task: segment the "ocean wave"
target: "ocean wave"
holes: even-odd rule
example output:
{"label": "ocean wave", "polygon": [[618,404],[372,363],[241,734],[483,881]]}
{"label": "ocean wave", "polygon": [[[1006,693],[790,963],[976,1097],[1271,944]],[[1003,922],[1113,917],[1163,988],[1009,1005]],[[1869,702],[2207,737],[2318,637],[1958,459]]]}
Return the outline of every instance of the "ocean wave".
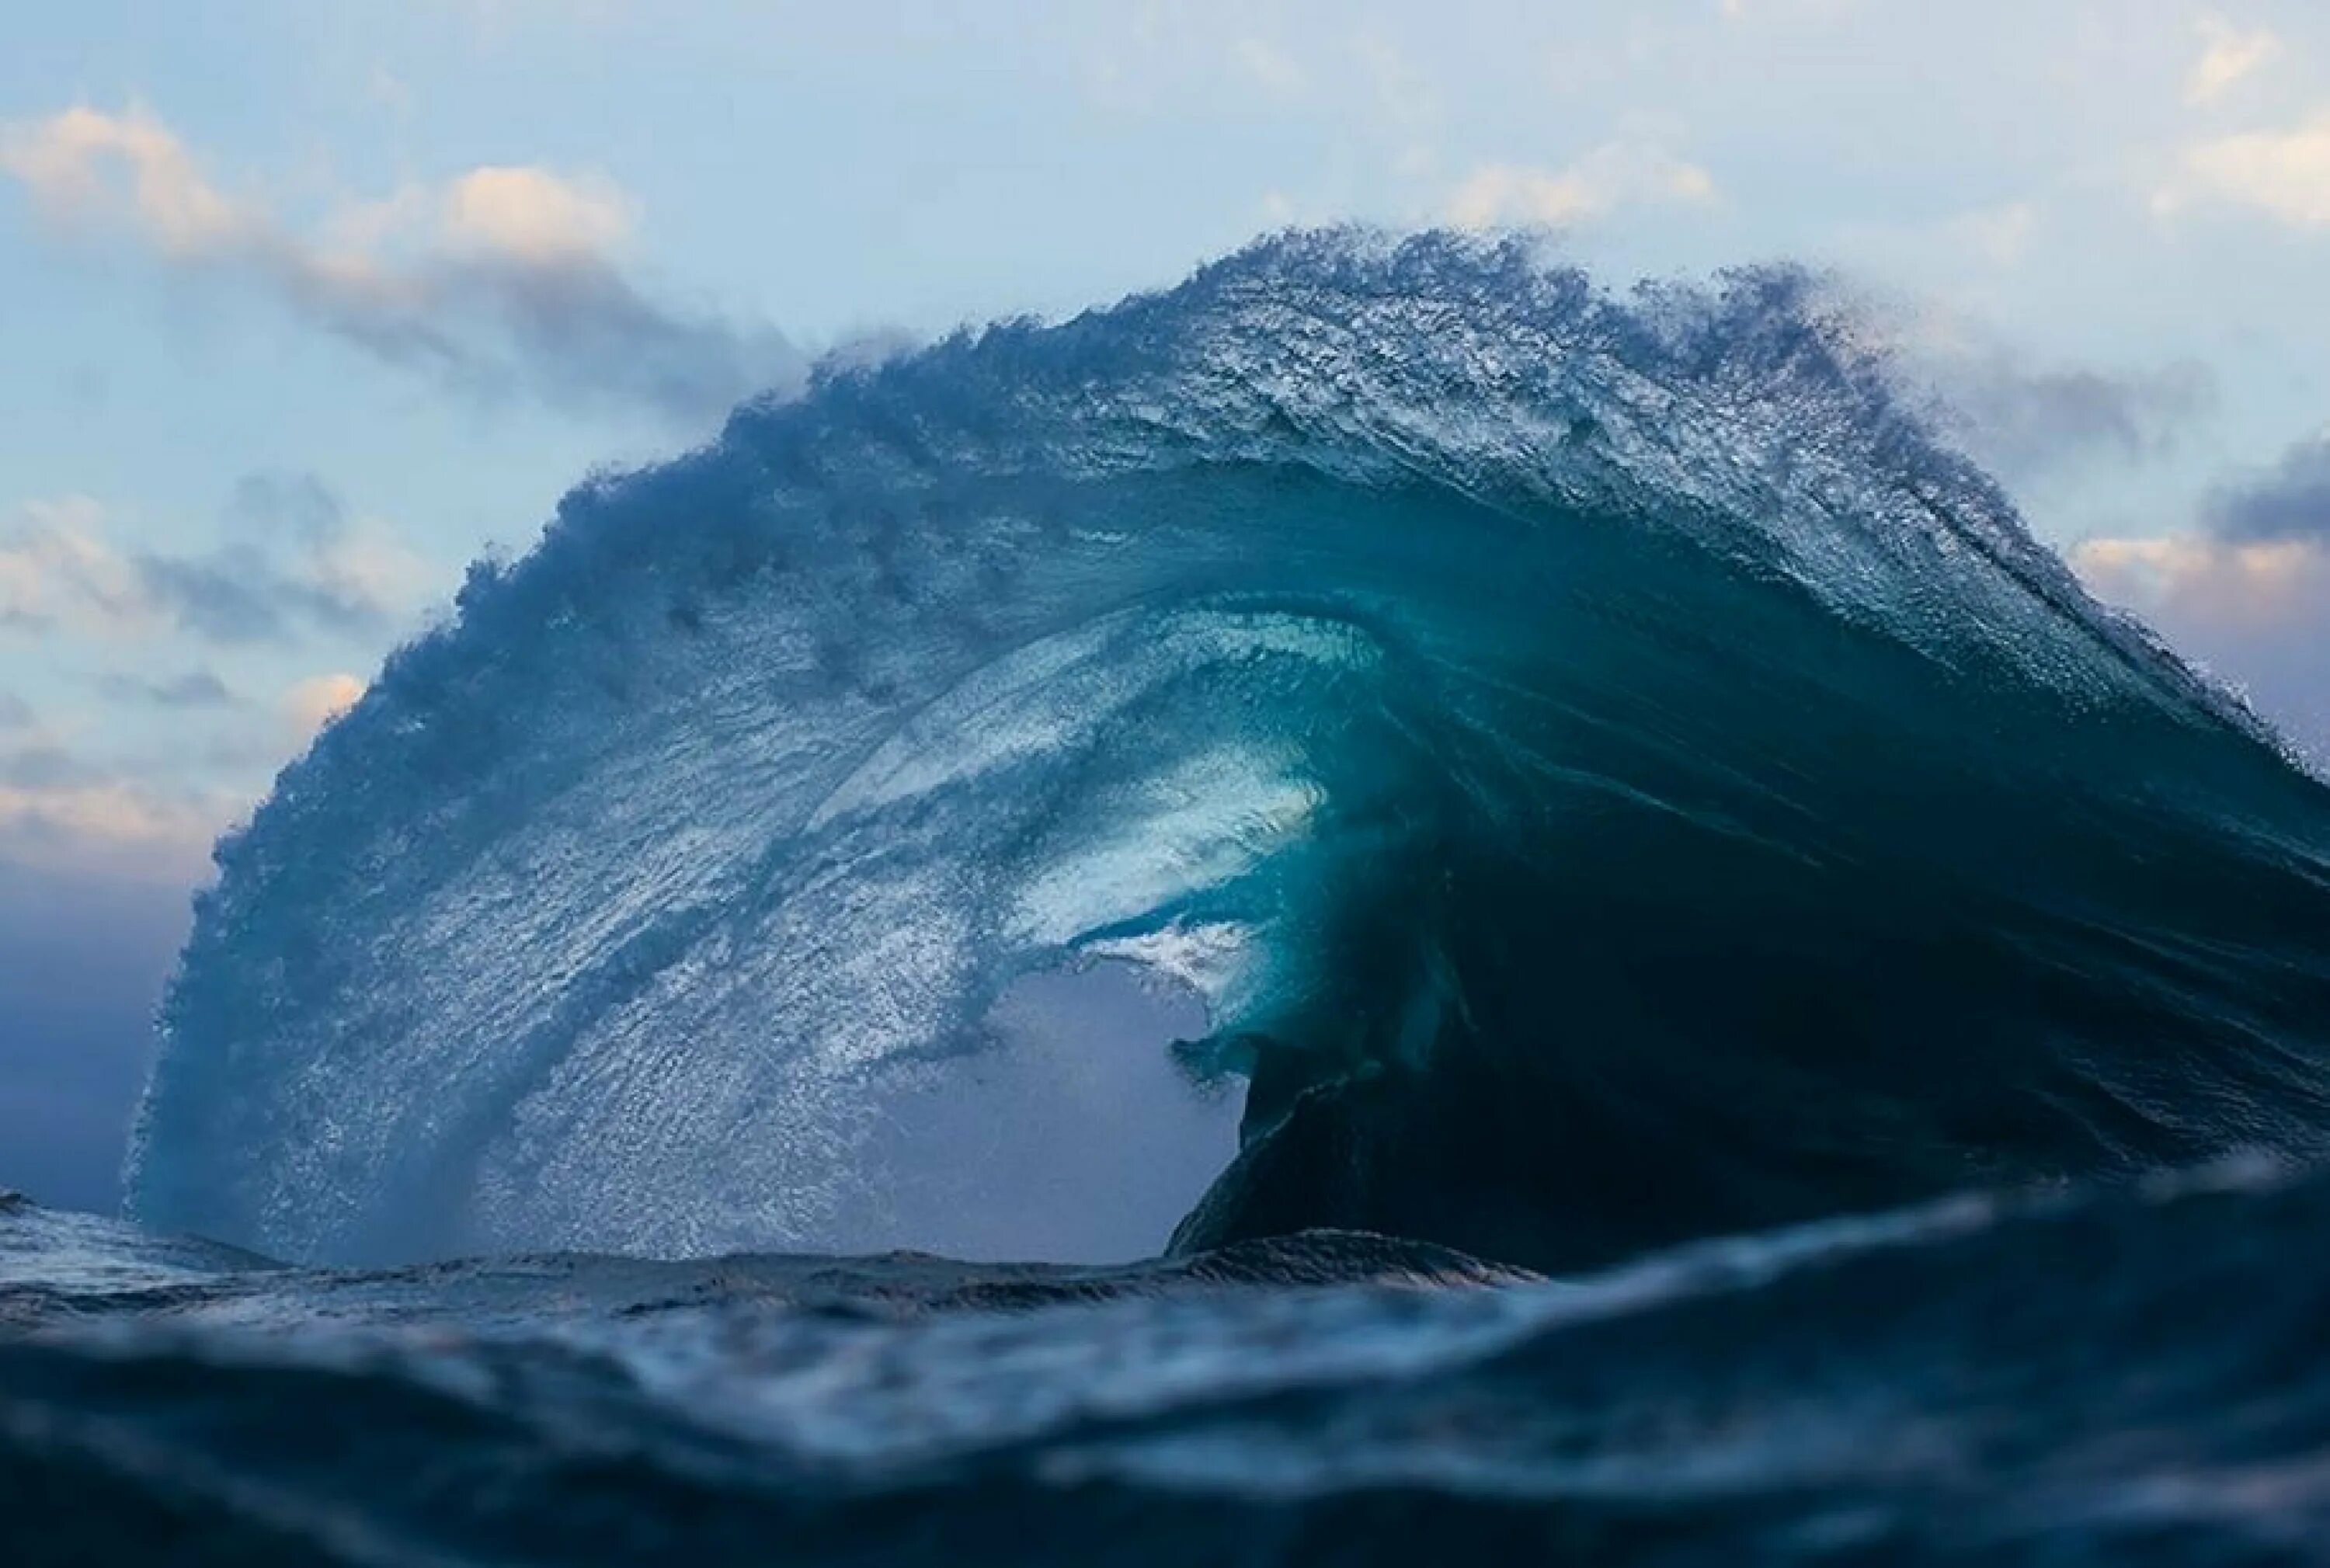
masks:
{"label": "ocean wave", "polygon": [[[948,1216],[977,1213],[1003,1250],[1049,1149],[1090,1117],[1138,1163],[1227,1164],[1179,1225],[1188,1250],[1322,1226],[1397,1233],[1540,1269],[1583,1269],[1672,1242],[1912,1202],[1964,1186],[2131,1173],[2248,1148],[2310,1157],[2330,1138],[2330,797],[2249,713],[2084,592],[1978,470],[1935,441],[1814,284],[1785,271],[1614,296],[1514,245],[1328,233],[1266,241],[1170,289],[1059,325],[1004,324],[876,367],[830,368],[798,400],[744,407],[706,450],[574,491],[531,555],[473,571],[450,623],[401,652],[219,855],[165,1018],[129,1176],[135,1214],[301,1261],[375,1261],[558,1247],[676,1255],[961,1244]],[[1133,966],[1206,1014],[1172,1052],[1054,1053],[1015,1077],[1014,987],[1086,963]],[[1203,1148],[1208,1105],[1244,1097],[1236,1151]],[[1041,1203],[1104,1208],[1109,1184],[1078,1179]]]}

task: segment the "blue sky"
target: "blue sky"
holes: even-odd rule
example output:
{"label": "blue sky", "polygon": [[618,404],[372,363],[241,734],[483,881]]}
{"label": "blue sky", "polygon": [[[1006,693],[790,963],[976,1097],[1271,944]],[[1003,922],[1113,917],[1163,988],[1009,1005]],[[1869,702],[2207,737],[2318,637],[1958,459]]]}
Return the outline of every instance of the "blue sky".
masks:
{"label": "blue sky", "polygon": [[1062,314],[1153,285],[1271,228],[1331,221],[1544,227],[1611,280],[1785,259],[1829,269],[2099,592],[2140,609],[2317,748],[2330,741],[2330,10],[2314,0],[2208,5],[2154,0],[1600,0],[1342,4],[791,4],[779,0],[208,0],[196,6],[87,0],[15,8],[0,69],[0,1183],[100,1203],[155,991],[209,844],[398,641],[427,623],[480,550],[523,550],[563,489],[594,466],[640,461],[706,438],[727,402],[838,346],[896,343],[1000,313]]}

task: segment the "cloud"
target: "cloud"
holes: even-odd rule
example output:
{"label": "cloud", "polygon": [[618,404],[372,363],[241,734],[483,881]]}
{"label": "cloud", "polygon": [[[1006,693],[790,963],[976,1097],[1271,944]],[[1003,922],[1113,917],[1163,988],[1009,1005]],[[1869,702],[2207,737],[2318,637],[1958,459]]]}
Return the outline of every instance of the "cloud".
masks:
{"label": "cloud", "polygon": [[[104,509],[87,496],[28,504],[15,526],[0,534],[0,630],[77,632],[109,640],[135,640],[174,629],[216,644],[289,641],[303,631],[374,635],[391,624],[421,571],[419,562],[386,540],[346,528],[334,502],[328,518],[310,510],[298,524],[305,531],[292,541],[236,539],[206,553],[126,552],[109,542]],[[319,490],[301,496],[303,505],[329,494]]]}
{"label": "cloud", "polygon": [[2070,551],[2070,562],[2098,597],[2138,610],[2183,652],[2237,682],[2254,704],[2301,746],[2330,763],[2330,545],[2313,538],[2256,542],[2190,533],[2160,537],[2089,539]]}
{"label": "cloud", "polygon": [[639,403],[689,421],[715,417],[751,394],[799,383],[802,358],[775,332],[674,309],[649,298],[623,272],[619,259],[634,229],[631,204],[610,184],[516,165],[475,168],[439,187],[410,186],[379,201],[343,205],[311,235],[295,231],[260,203],[231,195],[211,181],[195,154],[160,119],[135,106],[118,116],[83,107],[0,130],[0,170],[16,180],[52,222],[71,234],[125,237],[168,264],[227,276],[268,294],[285,308],[385,361],[487,391],[525,390],[550,402]]}
{"label": "cloud", "polygon": [[339,671],[308,678],[295,685],[284,696],[282,709],[285,718],[300,736],[310,735],[351,707],[363,696],[367,685],[355,675]]}
{"label": "cloud", "polygon": [[198,638],[223,644],[289,641],[302,621],[328,631],[375,632],[385,624],[385,610],[367,599],[345,595],[334,584],[288,575],[255,548],[234,544],[204,555],[142,554],[135,558],[151,607]]}
{"label": "cloud", "polygon": [[154,733],[151,715],[118,714],[109,723],[100,710],[83,710],[56,727],[32,723],[12,732],[0,728],[0,887],[17,867],[38,867],[70,874],[118,875],[184,887],[199,878],[212,844],[231,823],[248,811],[257,789],[289,752],[313,737],[314,724],[291,713],[251,716],[223,682],[208,670],[156,679],[116,674],[99,678],[95,687],[110,702],[202,712],[196,729],[167,741]]}
{"label": "cloud", "polygon": [[247,473],[235,483],[225,509],[225,524],[231,534],[270,553],[289,553],[296,558],[295,576],[310,597],[309,610],[318,619],[357,628],[376,627],[419,600],[434,579],[426,562],[399,543],[386,527],[353,521],[337,495],[312,471]]}
{"label": "cloud", "polygon": [[1465,179],[1448,200],[1445,217],[1462,228],[1560,227],[1592,221],[1624,206],[1647,204],[1706,205],[1717,199],[1715,181],[1704,168],[1652,146],[1614,141],[1593,149],[1566,167],[1552,171],[1509,164],[1484,165]]}
{"label": "cloud", "polygon": [[2305,540],[2330,544],[2330,431],[2293,447],[2270,471],[2222,487],[2211,500],[2208,521],[2213,533],[2231,541],[2264,544]]}
{"label": "cloud", "polygon": [[0,751],[0,787],[14,787],[29,789],[59,789],[90,784],[103,776],[99,770],[57,745],[42,743]]}
{"label": "cloud", "polygon": [[198,874],[211,845],[239,807],[229,799],[180,793],[126,777],[114,776],[53,751],[34,750],[0,758],[0,864],[108,873],[184,885]]}
{"label": "cloud", "polygon": [[262,536],[289,538],[308,545],[324,545],[345,536],[348,529],[346,510],[337,496],[317,475],[306,471],[264,471],[240,476],[231,491],[225,512],[231,526]]}
{"label": "cloud", "polygon": [[2183,156],[2181,180],[2164,188],[2155,197],[2155,211],[2171,216],[2196,195],[2257,210],[2295,228],[2314,229],[2330,226],[2330,111],[2325,109],[2287,131],[2247,133],[2214,139],[2189,149]]}
{"label": "cloud", "polygon": [[2215,411],[2216,383],[2205,368],[2189,361],[2155,369],[2122,371],[2037,364],[2017,353],[1994,345],[1910,353],[1913,373],[1927,382],[1938,403],[1937,420],[1984,464],[2008,478],[2029,478],[2102,459],[2141,460],[2166,455],[2187,430]]}
{"label": "cloud", "polygon": [[2284,51],[2283,42],[2268,29],[2243,31],[2220,14],[2211,14],[2201,18],[2197,25],[2203,40],[2203,52],[2188,74],[2184,95],[2187,103],[2198,107],[2215,103],[2237,85],[2273,62]]}
{"label": "cloud", "polygon": [[171,256],[192,257],[222,251],[250,239],[255,220],[204,179],[190,152],[159,121],[137,109],[118,118],[78,106],[32,126],[12,126],[0,134],[0,168],[20,181],[43,207],[64,220],[92,224],[116,213],[126,214],[152,242]]}
{"label": "cloud", "polygon": [[2209,623],[2223,628],[2305,624],[2314,620],[2322,604],[2322,590],[2330,587],[2330,562],[2313,541],[2294,538],[2258,543],[2190,533],[2150,537],[2098,537],[2080,542],[2071,549],[2071,563],[2095,591],[2118,603],[2169,607],[2179,621]]}
{"label": "cloud", "polygon": [[[267,643],[298,647],[318,633],[353,633],[370,643],[412,602],[405,586],[419,564],[349,512],[317,475],[291,470],[247,475],[232,488],[215,547],[175,552],[128,547],[120,522],[87,496],[35,503],[0,521],[0,629],[32,634],[43,657],[82,638],[84,654],[106,644],[147,644],[124,656],[109,651],[88,685],[108,705],[76,714],[61,728],[43,725],[24,702],[0,693],[0,883],[17,866],[189,883],[199,876],[210,843],[248,804],[269,772],[364,689],[353,676],[333,673],[298,683],[261,705],[247,703],[205,663],[182,664],[186,638],[222,647]],[[157,732],[161,713],[187,715]]]}
{"label": "cloud", "polygon": [[2198,528],[2164,536],[2090,538],[2071,549],[2071,563],[2098,597],[2136,609],[2191,654],[2240,677],[2257,705],[2320,758],[2330,757],[2330,434],[2297,445],[2269,470],[2222,486],[2206,506]]}
{"label": "cloud", "polygon": [[443,200],[442,228],[447,244],[457,252],[478,257],[515,259],[544,267],[592,260],[628,239],[633,224],[630,204],[620,192],[602,183],[573,184],[539,169],[517,165],[477,168],[450,184]]}
{"label": "cloud", "polygon": [[2218,411],[2218,379],[2199,361],[2106,366],[2040,360],[1979,316],[1933,298],[1897,293],[1842,273],[1817,277],[1823,311],[1833,326],[1881,370],[1901,401],[1951,442],[2004,478],[2020,480],[2069,473],[2102,460],[2122,465],[2166,458]]}
{"label": "cloud", "polygon": [[110,700],[174,710],[227,708],[238,705],[234,693],[214,674],[207,670],[196,670],[174,677],[153,679],[114,674],[100,678],[98,688]]}
{"label": "cloud", "polygon": [[105,543],[99,531],[104,512],[95,501],[83,496],[27,503],[15,527],[0,534],[0,629],[44,630],[58,627],[118,634],[151,627],[153,609],[135,564]]}

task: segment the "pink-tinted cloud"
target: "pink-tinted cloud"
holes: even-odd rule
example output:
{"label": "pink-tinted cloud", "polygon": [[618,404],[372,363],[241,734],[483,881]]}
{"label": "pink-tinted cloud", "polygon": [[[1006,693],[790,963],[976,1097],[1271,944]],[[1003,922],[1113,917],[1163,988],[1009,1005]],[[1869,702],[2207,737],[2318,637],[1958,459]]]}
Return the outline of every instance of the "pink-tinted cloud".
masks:
{"label": "pink-tinted cloud", "polygon": [[259,200],[232,194],[206,174],[204,160],[159,118],[136,106],[118,115],[80,106],[44,119],[0,128],[0,173],[14,177],[62,235],[130,242],[168,265],[210,272],[260,289],[298,316],[385,360],[488,389],[522,388],[547,400],[639,402],[695,421],[719,415],[743,398],[799,382],[802,360],[775,332],[674,310],[651,299],[629,279],[622,262],[633,225],[632,203],[609,183],[520,165],[476,167],[437,187],[410,186],[376,201],[346,203],[312,233],[295,230]]}

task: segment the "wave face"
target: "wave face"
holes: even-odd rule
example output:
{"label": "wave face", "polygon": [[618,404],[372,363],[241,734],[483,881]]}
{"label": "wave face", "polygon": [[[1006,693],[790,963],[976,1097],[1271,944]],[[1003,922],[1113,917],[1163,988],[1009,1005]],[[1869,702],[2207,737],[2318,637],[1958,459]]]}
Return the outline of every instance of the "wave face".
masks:
{"label": "wave face", "polygon": [[[1407,1234],[1536,1267],[1578,1268],[1657,1242],[1907,1201],[1965,1185],[2110,1174],[2243,1148],[2318,1155],[2330,1128],[2330,798],[2244,711],[2083,593],[1981,473],[1933,442],[1803,279],[1766,273],[1615,298],[1512,246],[1327,235],[1271,241],[1153,296],[1057,326],[1004,325],[739,412],[706,450],[576,491],[528,558],[472,571],[452,623],[400,653],[219,855],[174,988],[130,1176],[138,1216],[308,1261],[563,1246],[669,1254],[895,1244],[896,1148],[942,1175],[964,1146],[1025,1138],[1008,1099],[948,1117],[1014,1049],[995,1020],[1015,984],[1080,960],[1131,964],[1202,999],[1208,1025],[1171,1053],[1188,1085],[1247,1083],[1238,1155],[1180,1226],[1189,1249],[1321,1224]],[[1162,1074],[1130,1097],[1166,1117],[1182,1080]]]}

